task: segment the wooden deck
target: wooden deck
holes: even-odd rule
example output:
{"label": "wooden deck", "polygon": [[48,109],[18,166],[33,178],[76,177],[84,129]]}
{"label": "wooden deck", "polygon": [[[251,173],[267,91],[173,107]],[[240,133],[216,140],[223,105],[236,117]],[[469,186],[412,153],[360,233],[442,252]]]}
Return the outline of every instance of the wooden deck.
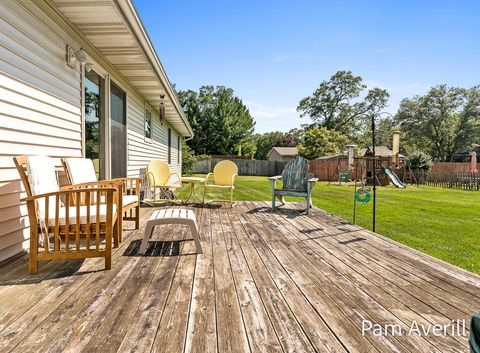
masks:
{"label": "wooden deck", "polygon": [[[31,352],[62,351],[143,352],[321,352],[469,352],[467,338],[458,333],[436,336],[432,333],[407,335],[412,324],[447,324],[454,320],[468,320],[473,313],[480,311],[480,278],[343,221],[314,208],[309,216],[298,213],[301,204],[291,204],[277,212],[271,212],[268,203],[244,202],[234,208],[200,207],[194,209],[197,215],[204,254],[196,256],[193,241],[173,241],[188,234],[187,228],[177,226],[167,226],[157,229],[145,256],[137,256],[142,231],[126,231],[123,243],[115,252],[111,271],[102,270],[103,259],[42,263],[38,275],[28,276],[25,256],[0,266],[0,351]],[[398,324],[404,334],[375,336],[372,332],[362,335],[362,320],[383,324]],[[143,207],[141,224],[145,222],[154,209]]]}

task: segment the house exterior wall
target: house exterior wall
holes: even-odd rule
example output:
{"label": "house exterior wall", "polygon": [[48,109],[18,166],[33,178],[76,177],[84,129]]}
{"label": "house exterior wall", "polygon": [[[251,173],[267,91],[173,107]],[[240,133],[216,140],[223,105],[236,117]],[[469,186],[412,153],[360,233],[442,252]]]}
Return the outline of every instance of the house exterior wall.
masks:
{"label": "house exterior wall", "polygon": [[272,150],[268,156],[268,160],[271,161],[277,161],[281,162],[282,161],[282,157],[276,150]]}
{"label": "house exterior wall", "polygon": [[[59,167],[59,157],[82,157],[82,79],[80,70],[71,68],[65,63],[66,44],[81,47],[69,34],[60,20],[50,13],[46,14],[31,1],[21,0],[1,0],[0,5],[0,262],[28,248],[29,232],[26,206],[19,201],[25,194],[12,160],[13,156],[25,154],[37,154],[48,155],[56,158]],[[104,68],[115,82],[124,83],[120,86],[127,91],[127,132],[128,176],[137,176],[140,168],[145,166],[150,159],[157,158],[167,161],[167,124],[161,125],[158,116],[152,108],[153,141],[146,141],[144,137],[144,124],[145,100],[122,78],[108,68]],[[181,173],[181,161],[177,157],[177,132],[172,129],[172,169]]]}
{"label": "house exterior wall", "polygon": [[[139,97],[129,94],[128,97],[128,139],[128,176],[138,176],[140,168],[144,168],[151,159],[159,159],[167,161],[168,157],[168,128],[170,127],[167,123],[161,124],[158,115],[154,113],[153,109],[149,106]],[[171,150],[171,169],[181,174],[181,157],[177,159],[177,142],[178,134],[172,127],[171,139],[172,137]],[[144,123],[145,109],[149,109],[152,114],[152,139],[146,139],[144,135]]]}
{"label": "house exterior wall", "polygon": [[286,162],[295,159],[295,156],[283,156],[279,154],[276,150],[272,150],[268,157],[268,160],[271,161]]}
{"label": "house exterior wall", "polygon": [[295,156],[283,156],[281,161],[283,162],[287,162],[295,159]]}

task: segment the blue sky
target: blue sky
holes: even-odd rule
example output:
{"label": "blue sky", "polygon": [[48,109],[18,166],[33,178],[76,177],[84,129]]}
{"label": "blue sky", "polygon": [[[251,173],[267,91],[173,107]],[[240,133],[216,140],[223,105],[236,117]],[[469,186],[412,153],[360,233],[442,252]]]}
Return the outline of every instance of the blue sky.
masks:
{"label": "blue sky", "polygon": [[348,70],[363,77],[365,83],[371,88],[376,86],[387,89],[391,95],[387,111],[395,113],[401,99],[424,93],[432,86],[441,83],[457,86],[468,87],[480,84],[480,22],[478,18],[480,11],[480,1],[388,1],[302,1],[228,1],[134,0],[137,8],[170,79],[180,89],[196,89],[205,84],[230,86],[249,108],[256,121],[256,132],[263,132],[277,130],[286,131],[309,121],[300,118],[296,110],[299,100],[313,92],[322,80],[326,80],[338,70]]}

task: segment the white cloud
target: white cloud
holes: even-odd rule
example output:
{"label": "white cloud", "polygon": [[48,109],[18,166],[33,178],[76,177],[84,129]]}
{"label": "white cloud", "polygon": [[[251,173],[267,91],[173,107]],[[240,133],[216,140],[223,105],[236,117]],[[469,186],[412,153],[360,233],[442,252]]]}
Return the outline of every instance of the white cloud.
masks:
{"label": "white cloud", "polygon": [[399,85],[388,85],[381,81],[375,80],[364,80],[365,84],[367,85],[369,89],[376,87],[384,89],[391,93],[395,93],[405,95],[406,97],[414,95],[421,94],[425,93],[429,88],[428,86],[415,82],[407,83]]}
{"label": "white cloud", "polygon": [[274,107],[250,101],[244,101],[244,103],[248,108],[256,123],[255,131],[261,133],[271,131],[288,131],[293,128],[299,127],[302,122],[299,118],[299,115],[295,107],[290,107],[286,106],[282,107]]}
{"label": "white cloud", "polygon": [[251,101],[244,101],[244,104],[248,107],[251,114],[254,118],[272,119],[276,119],[284,117],[290,117],[293,115],[298,118],[298,114],[295,107],[273,107],[256,103]]}

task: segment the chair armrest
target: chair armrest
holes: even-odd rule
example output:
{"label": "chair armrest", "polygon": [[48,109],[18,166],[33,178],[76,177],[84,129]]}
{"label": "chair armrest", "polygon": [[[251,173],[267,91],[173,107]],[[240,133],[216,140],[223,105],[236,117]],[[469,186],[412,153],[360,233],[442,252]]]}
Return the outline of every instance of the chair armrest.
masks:
{"label": "chair armrest", "polygon": [[101,180],[99,181],[90,182],[68,185],[60,188],[60,191],[67,190],[73,190],[84,189],[89,190],[93,188],[101,188],[110,187],[114,188],[118,192],[114,194],[114,202],[121,205],[123,192],[123,185],[120,181],[108,180]]}
{"label": "chair armrest", "polygon": [[318,178],[311,178],[307,180],[307,182],[312,183],[316,183],[318,180]]}
{"label": "chair armrest", "polygon": [[119,188],[117,187],[122,185],[119,181],[105,180],[100,180],[102,181],[84,182],[86,183],[73,184],[64,186],[60,188],[60,191],[65,190],[77,189],[86,188],[84,189],[95,187],[114,187]]}
{"label": "chair armrest", "polygon": [[27,202],[43,198],[59,196],[64,196],[68,194],[87,193],[105,192],[113,194],[118,189],[114,187],[98,187],[96,188],[79,188],[75,189],[61,190],[54,192],[47,193],[29,196],[24,198],[20,199],[21,202],[25,201]]}
{"label": "chair armrest", "polygon": [[[130,191],[130,195],[140,195],[140,187],[142,180],[142,178],[136,177],[121,177],[117,178],[114,178],[105,180],[107,183],[108,181],[115,182],[119,182],[126,186],[123,189],[124,193],[126,193],[129,189]],[[135,189],[134,191],[132,186],[135,184]],[[130,184],[130,187],[127,186]]]}
{"label": "chair armrest", "polygon": [[150,175],[153,180],[153,188],[156,185],[155,176],[152,172],[146,172],[147,177],[148,175],[147,180],[150,185],[148,186],[152,187],[152,185],[150,183],[149,176],[150,178]]}
{"label": "chair armrest", "polygon": [[[64,207],[65,215],[65,225],[67,228],[71,225],[81,225],[80,214],[80,208],[84,207],[100,209],[101,205],[106,205],[106,222],[114,222],[116,213],[121,212],[121,208],[114,209],[116,202],[114,198],[118,189],[114,187],[96,187],[94,188],[80,188],[53,192],[30,196],[20,200],[26,202],[29,218],[30,226],[36,228],[40,226],[44,226],[47,233],[49,228],[49,220],[53,218],[58,235],[59,220],[58,216],[60,208]],[[95,217],[95,221],[88,224],[97,224],[97,230],[101,222],[99,217]],[[74,222],[70,221],[70,217],[75,217]],[[43,203],[35,201],[43,199]],[[41,217],[39,211],[44,211]],[[75,211],[70,208],[75,206]],[[87,210],[87,220],[89,214]],[[77,226],[77,234],[79,229]]]}
{"label": "chair armrest", "polygon": [[232,176],[232,180],[231,185],[234,186],[235,178],[239,175],[237,174],[233,174]]}
{"label": "chair armrest", "polygon": [[171,172],[169,175],[169,179],[170,181],[170,177],[173,175],[174,175],[176,176],[178,180],[177,181],[181,183],[181,178],[177,172]]}
{"label": "chair armrest", "polygon": [[142,178],[138,177],[118,177],[120,178],[115,178],[104,180],[105,181],[114,181],[114,182],[118,181],[122,182],[127,181],[132,181],[141,182],[142,180]]}
{"label": "chair armrest", "polygon": [[209,177],[214,174],[212,173],[208,173],[205,178],[205,185],[207,185]]}
{"label": "chair armrest", "polygon": [[269,182],[270,181],[272,188],[272,193],[273,191],[276,187],[276,183],[278,180],[282,180],[283,177],[281,175],[279,176],[273,176],[268,178]]}

